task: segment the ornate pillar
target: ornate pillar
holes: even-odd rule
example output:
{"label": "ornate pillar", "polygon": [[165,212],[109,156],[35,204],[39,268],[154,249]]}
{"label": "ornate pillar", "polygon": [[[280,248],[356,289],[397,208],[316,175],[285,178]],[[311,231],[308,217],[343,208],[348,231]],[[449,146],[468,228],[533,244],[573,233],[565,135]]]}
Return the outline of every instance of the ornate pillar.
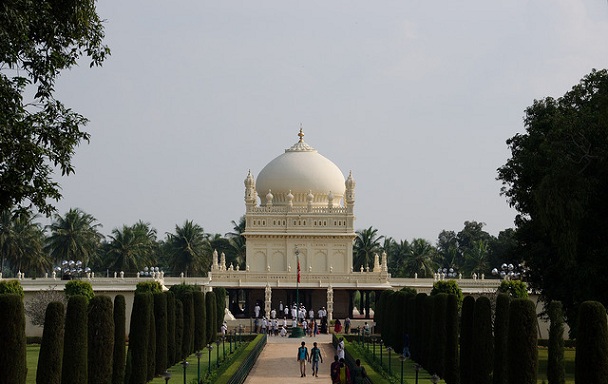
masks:
{"label": "ornate pillar", "polygon": [[272,288],[268,285],[268,283],[265,289],[265,302],[264,309],[266,318],[267,317],[269,317],[271,310]]}
{"label": "ornate pillar", "polygon": [[333,288],[330,284],[327,289],[327,313],[328,321],[332,320],[333,318],[333,307],[334,301]]}

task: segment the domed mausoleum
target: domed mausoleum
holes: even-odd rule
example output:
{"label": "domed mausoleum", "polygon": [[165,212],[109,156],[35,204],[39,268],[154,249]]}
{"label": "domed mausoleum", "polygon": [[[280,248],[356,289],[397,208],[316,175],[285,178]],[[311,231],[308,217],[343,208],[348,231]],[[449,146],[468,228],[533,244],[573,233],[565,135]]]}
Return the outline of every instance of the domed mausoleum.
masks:
{"label": "domed mausoleum", "polygon": [[[364,297],[369,297],[369,292],[390,288],[385,255],[380,259],[376,256],[373,268],[353,270],[353,242],[356,236],[354,226],[355,182],[350,172],[346,178],[338,166],[304,141],[304,134],[300,128],[298,141],[268,163],[255,178],[250,170],[245,179],[245,207],[246,271],[240,271],[226,265],[216,256],[214,260],[211,275],[212,286],[225,286],[229,293],[230,310],[234,314],[250,317],[253,305],[263,303],[266,311],[276,310],[280,305],[296,302],[296,289],[299,301],[309,308],[327,307],[329,319],[336,315],[343,318],[352,314],[354,292],[359,289]],[[369,302],[364,302],[359,306],[369,309]],[[238,288],[233,285],[238,279]]]}

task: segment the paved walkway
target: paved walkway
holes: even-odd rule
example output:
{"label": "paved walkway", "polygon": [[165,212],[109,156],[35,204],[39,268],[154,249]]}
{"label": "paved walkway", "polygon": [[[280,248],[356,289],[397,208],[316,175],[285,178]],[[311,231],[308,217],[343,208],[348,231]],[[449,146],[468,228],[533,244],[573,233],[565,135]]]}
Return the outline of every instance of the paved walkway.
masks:
{"label": "paved walkway", "polygon": [[[291,338],[277,336],[268,337],[268,342],[246,380],[244,384],[283,384],[296,383],[300,384],[313,383],[325,383],[330,382],[329,368],[335,354],[335,350],[331,342],[331,335],[319,335],[315,337]],[[300,377],[299,364],[296,359],[297,350],[303,340],[310,351],[313,346],[313,342],[317,342],[323,358],[323,363],[319,363],[319,373],[317,377],[312,376],[311,364],[307,362],[306,369],[306,377]]]}

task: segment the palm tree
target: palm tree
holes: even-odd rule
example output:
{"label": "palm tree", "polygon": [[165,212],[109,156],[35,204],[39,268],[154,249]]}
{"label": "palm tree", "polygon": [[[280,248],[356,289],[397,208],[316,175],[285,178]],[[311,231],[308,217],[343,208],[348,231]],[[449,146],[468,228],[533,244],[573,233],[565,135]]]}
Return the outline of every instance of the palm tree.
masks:
{"label": "palm tree", "polygon": [[473,242],[473,243],[469,251],[465,255],[465,274],[471,274],[476,273],[478,276],[489,271],[488,249],[487,242],[483,240],[477,240]]}
{"label": "palm tree", "polygon": [[0,244],[2,255],[2,265],[5,258],[12,265],[13,269],[30,274],[35,276],[51,269],[51,262],[43,250],[44,232],[40,224],[33,221],[38,217],[27,211],[14,212],[6,211],[2,213],[0,220]]}
{"label": "palm tree", "polygon": [[359,266],[369,267],[370,259],[374,254],[381,252],[381,242],[384,236],[378,236],[377,234],[378,230],[370,226],[368,229],[360,230],[356,232],[357,237],[355,238],[355,242],[353,247],[354,259],[353,267],[356,269]]}
{"label": "palm tree", "polygon": [[205,275],[210,269],[212,252],[207,236],[202,227],[190,221],[186,221],[182,227],[176,225],[175,234],[167,233],[167,246],[172,267],[174,272],[184,272],[186,275],[191,274]]}
{"label": "palm tree", "polygon": [[157,247],[156,236],[156,230],[149,225],[151,224],[140,221],[132,226],[123,226],[122,230],[116,228],[112,230],[112,235],[108,237],[112,240],[106,245],[106,259],[110,267],[123,271],[132,272],[138,271],[144,266],[156,264],[156,260],[155,255]]}
{"label": "palm tree", "polygon": [[242,268],[245,267],[246,255],[246,238],[242,235],[245,231],[246,227],[246,219],[244,215],[240,217],[238,224],[232,220],[233,231],[226,234],[228,241],[227,259],[236,266],[237,265]]}
{"label": "palm tree", "polygon": [[388,264],[389,272],[395,277],[407,277],[401,275],[404,271],[403,266],[410,254],[410,245],[407,240],[402,240],[398,243],[394,243],[392,247],[392,252],[388,256]]}
{"label": "palm tree", "polygon": [[54,215],[54,222],[49,226],[50,234],[48,238],[46,247],[54,261],[57,263],[62,260],[80,260],[86,265],[90,260],[94,258],[104,236],[98,230],[101,226],[93,216],[77,208],[72,208],[63,217],[58,214]]}
{"label": "palm tree", "polygon": [[435,264],[434,260],[436,255],[436,250],[429,241],[419,238],[411,240],[410,249],[406,259],[402,266],[402,276],[412,276],[416,273],[425,277],[432,276],[435,269]]}

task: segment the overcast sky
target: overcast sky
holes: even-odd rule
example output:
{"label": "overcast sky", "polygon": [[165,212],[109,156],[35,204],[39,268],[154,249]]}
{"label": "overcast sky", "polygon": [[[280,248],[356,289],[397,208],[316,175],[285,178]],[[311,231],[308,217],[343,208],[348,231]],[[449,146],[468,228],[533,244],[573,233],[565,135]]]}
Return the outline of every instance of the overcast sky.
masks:
{"label": "overcast sky", "polygon": [[423,237],[434,243],[441,229],[460,231],[465,220],[481,221],[492,235],[512,226],[515,213],[501,194],[496,171],[511,155],[504,141],[523,130],[524,109],[536,99],[561,96],[593,68],[608,67],[608,4],[606,0],[410,1],[123,1],[106,0],[98,2],[98,12],[106,21],[106,41],[113,53],[101,68],[88,69],[88,62],[62,75],[58,83],[59,99],[91,120],[86,130],[92,134],[91,144],[80,145],[74,158],[76,174],[61,180],[64,198],[57,205],[60,214],[75,206],[96,217],[107,235],[113,228],[143,220],[157,229],[160,237],[188,218],[212,233],[226,233],[245,211],[243,182],[249,168],[255,176],[269,162],[298,140],[297,133],[302,123],[306,142],[337,164],[346,176],[351,169],[356,182],[356,229],[374,226],[381,234],[401,240]]}

